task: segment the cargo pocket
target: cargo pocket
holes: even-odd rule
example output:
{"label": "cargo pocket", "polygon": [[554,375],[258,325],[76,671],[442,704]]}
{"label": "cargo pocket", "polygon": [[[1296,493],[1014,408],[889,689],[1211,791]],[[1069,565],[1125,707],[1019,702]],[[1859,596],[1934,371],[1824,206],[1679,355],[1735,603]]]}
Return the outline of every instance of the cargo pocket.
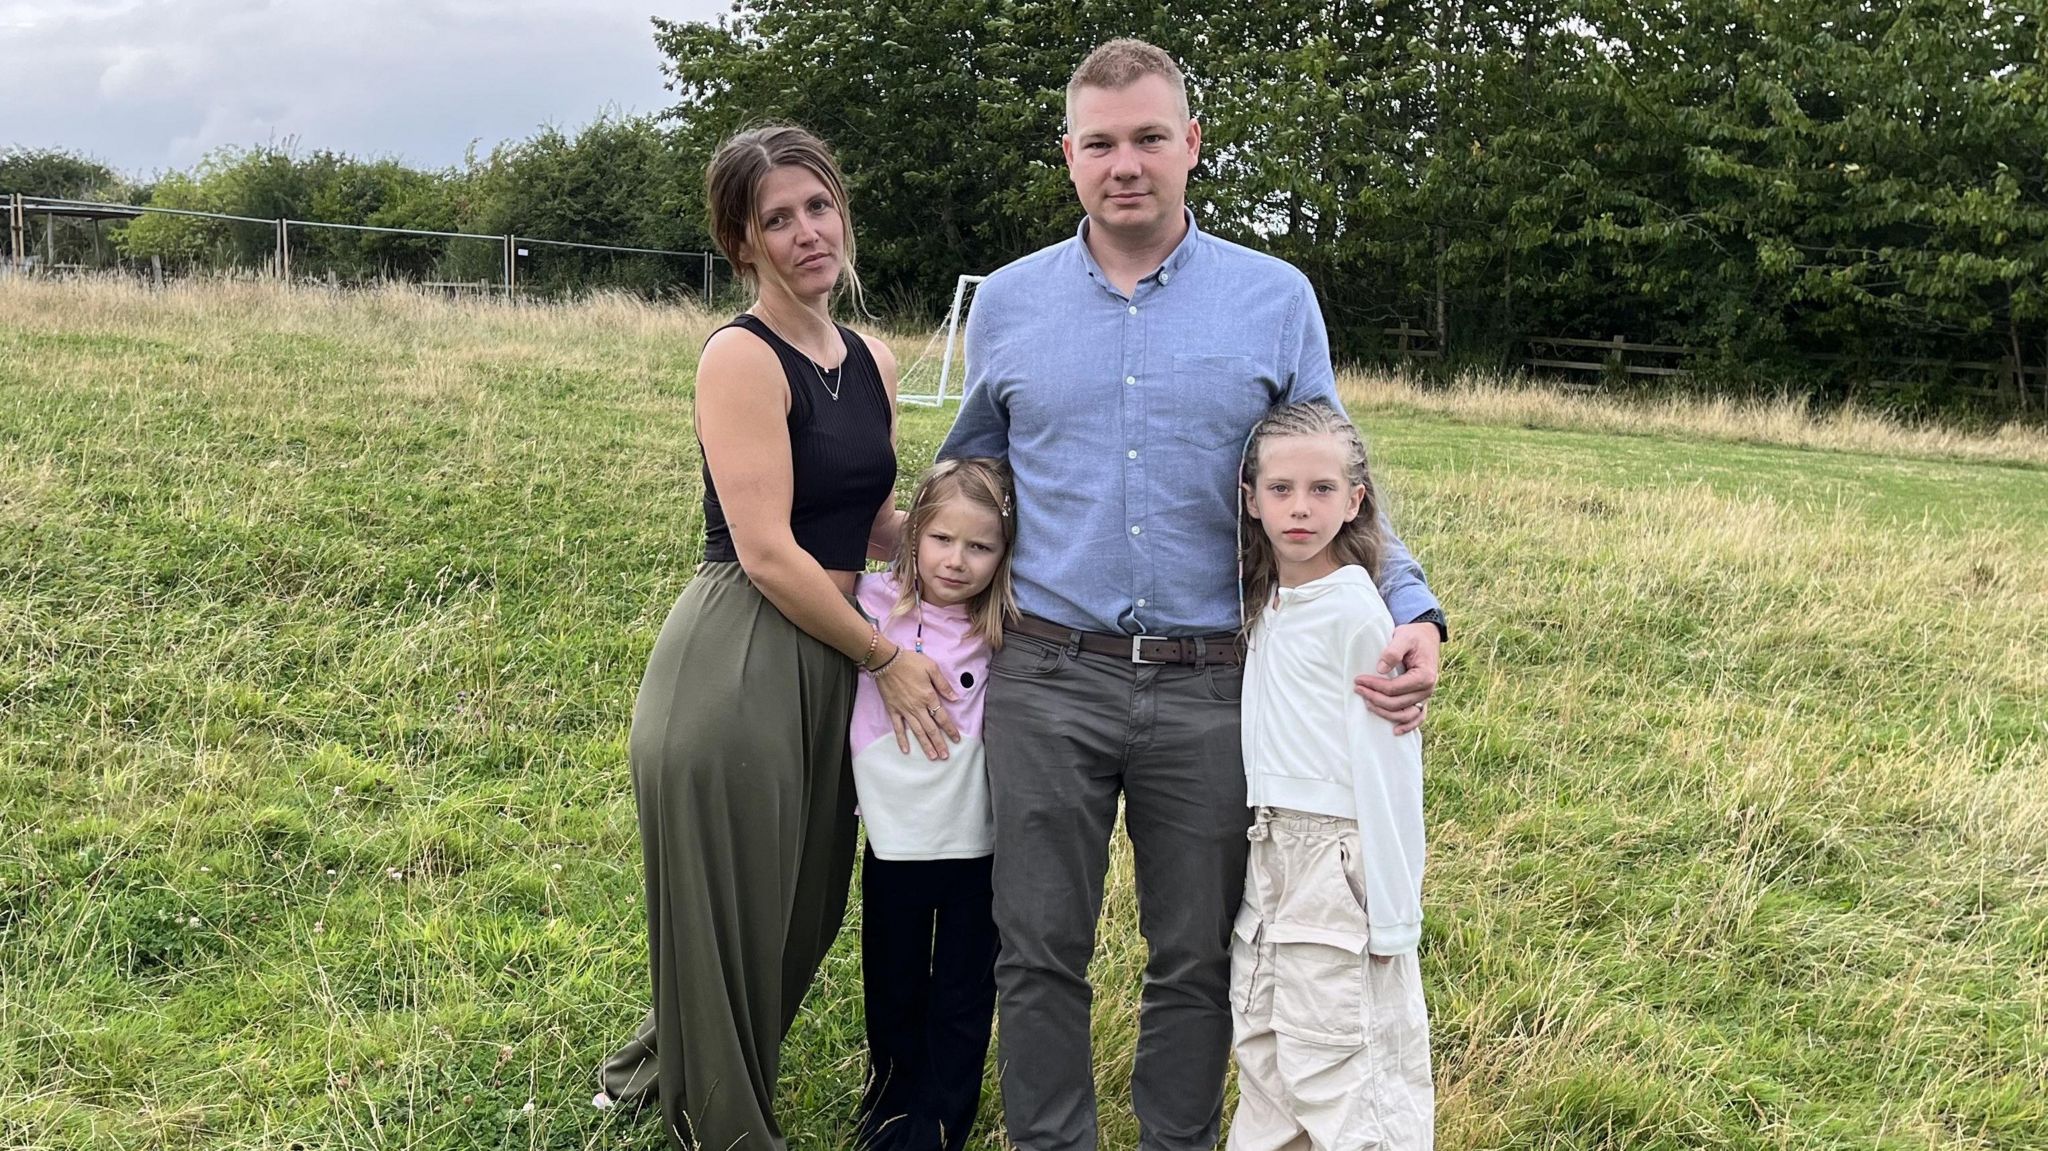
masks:
{"label": "cargo pocket", "polygon": [[1359,1046],[1365,1042],[1367,920],[1347,878],[1342,844],[1336,836],[1317,836],[1303,843],[1271,921],[1263,926],[1272,961],[1272,1030],[1301,1040],[1337,1046]]}
{"label": "cargo pocket", "polygon": [[1234,925],[1230,946],[1231,968],[1231,997],[1233,1010],[1256,1030],[1264,1028],[1272,1010],[1272,972],[1261,930],[1263,925],[1256,907],[1248,901],[1242,904]]}

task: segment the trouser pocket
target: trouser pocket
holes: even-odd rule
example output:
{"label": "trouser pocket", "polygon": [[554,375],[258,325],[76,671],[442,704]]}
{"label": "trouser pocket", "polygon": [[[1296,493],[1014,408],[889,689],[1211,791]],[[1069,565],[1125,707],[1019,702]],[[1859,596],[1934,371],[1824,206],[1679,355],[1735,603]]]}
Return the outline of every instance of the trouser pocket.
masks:
{"label": "trouser pocket", "polygon": [[1352,1046],[1365,1042],[1369,1001],[1365,988],[1368,921],[1346,872],[1356,848],[1355,824],[1342,820],[1299,829],[1286,822],[1273,823],[1269,840],[1254,844],[1255,855],[1264,849],[1277,882],[1271,885],[1272,909],[1260,927],[1271,963],[1273,1031],[1316,1043]]}
{"label": "trouser pocket", "polygon": [[1254,1029],[1262,1030],[1267,1027],[1272,1010],[1273,988],[1273,972],[1266,954],[1269,950],[1262,937],[1262,923],[1257,907],[1248,901],[1241,906],[1234,925],[1230,944],[1232,1005],[1243,1021]]}

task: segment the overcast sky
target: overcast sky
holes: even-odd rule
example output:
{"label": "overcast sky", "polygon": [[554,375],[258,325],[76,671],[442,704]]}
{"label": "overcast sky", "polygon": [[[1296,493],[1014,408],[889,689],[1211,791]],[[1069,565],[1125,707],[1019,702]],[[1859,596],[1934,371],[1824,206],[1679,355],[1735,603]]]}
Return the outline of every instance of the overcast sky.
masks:
{"label": "overcast sky", "polygon": [[330,149],[365,157],[390,156],[424,168],[458,163],[472,140],[485,152],[495,142],[527,136],[545,122],[573,130],[609,106],[627,112],[656,112],[669,104],[648,17],[707,19],[730,8],[723,0],[0,0],[0,146],[57,147],[86,154],[133,176],[188,166],[214,147],[295,141],[301,150]]}

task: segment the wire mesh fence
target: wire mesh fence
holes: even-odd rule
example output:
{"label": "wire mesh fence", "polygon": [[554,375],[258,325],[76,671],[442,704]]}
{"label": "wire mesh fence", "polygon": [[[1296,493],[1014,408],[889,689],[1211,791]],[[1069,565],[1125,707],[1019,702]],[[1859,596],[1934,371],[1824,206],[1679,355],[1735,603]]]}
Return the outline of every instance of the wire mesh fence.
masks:
{"label": "wire mesh fence", "polygon": [[339,284],[397,281],[484,293],[506,291],[511,286],[506,274],[505,237],[478,233],[389,228],[284,219],[276,222],[273,244],[274,274],[293,282],[312,281]]}
{"label": "wire mesh fence", "polygon": [[671,250],[530,237],[247,216],[145,205],[124,205],[7,194],[8,246],[0,274],[124,273],[162,280],[198,274],[264,275],[288,282],[348,286],[399,281],[460,293],[555,296],[598,290],[625,291],[649,297],[698,297],[710,304],[731,281],[731,266],[715,252]]}
{"label": "wire mesh fence", "polygon": [[517,286],[550,294],[573,289],[574,285],[596,282],[649,296],[695,293],[709,304],[720,286],[731,277],[720,277],[722,258],[711,252],[682,252],[646,248],[562,241],[519,236],[512,239]]}

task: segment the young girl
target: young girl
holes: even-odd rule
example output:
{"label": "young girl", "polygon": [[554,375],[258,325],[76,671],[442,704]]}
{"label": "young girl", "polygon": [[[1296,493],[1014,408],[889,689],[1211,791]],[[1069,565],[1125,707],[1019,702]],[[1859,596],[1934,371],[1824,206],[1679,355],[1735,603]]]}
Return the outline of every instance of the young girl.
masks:
{"label": "young girl", "polygon": [[895,730],[872,675],[860,679],[851,724],[854,776],[867,839],[862,878],[862,938],[869,1077],[860,1107],[859,1144],[874,1151],[958,1151],[965,1147],[977,1110],[996,997],[994,966],[999,943],[992,913],[993,826],[980,737],[983,694],[991,650],[1001,643],[1002,620],[1014,610],[1007,561],[1014,532],[1008,471],[998,460],[966,459],[940,462],[924,475],[913,499],[891,569],[860,577],[856,598],[886,639],[935,661],[957,692],[957,701],[944,703],[962,735],[946,760],[929,759]]}
{"label": "young girl", "polygon": [[1254,815],[1244,897],[1232,943],[1232,1006],[1240,1098],[1229,1139],[1230,1151],[1338,1151],[1366,1147],[1412,1151],[1433,1145],[1433,1099],[1425,1011],[1417,963],[1424,842],[1419,731],[1396,737],[1392,724],[1370,713],[1352,691],[1355,676],[1373,671],[1395,625],[1374,584],[1384,546],[1362,441],[1342,413],[1321,402],[1278,407],[1256,426],[1246,447],[1243,569],[1248,643],[1241,718],[1242,749]]}

